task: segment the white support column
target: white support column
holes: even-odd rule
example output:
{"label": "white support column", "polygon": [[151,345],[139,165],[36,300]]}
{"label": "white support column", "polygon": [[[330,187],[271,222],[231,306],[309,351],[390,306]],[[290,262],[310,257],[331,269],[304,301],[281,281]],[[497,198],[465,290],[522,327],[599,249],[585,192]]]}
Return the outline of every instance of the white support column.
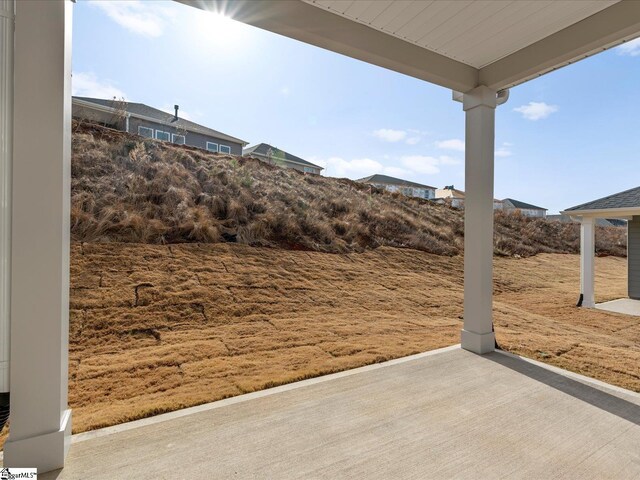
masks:
{"label": "white support column", "polygon": [[69,444],[71,429],[71,413],[67,404],[68,360],[69,251],[71,120],[71,24],[72,2],[60,0],[17,1],[15,22],[14,123],[13,190],[11,326],[11,399],[10,436],[4,447],[4,465],[11,467],[36,467],[40,473],[62,467]]}
{"label": "white support column", "polygon": [[595,307],[594,287],[594,278],[595,270],[594,266],[595,254],[595,218],[583,217],[581,219],[581,306],[589,308]]}
{"label": "white support column", "polygon": [[0,0],[0,395],[9,392],[10,321],[10,297],[11,249],[11,174],[13,129],[13,80],[14,14],[15,4],[14,0]]}
{"label": "white support column", "polygon": [[464,274],[464,327],[461,334],[461,348],[480,354],[494,351],[495,341],[492,325],[492,304],[493,282],[492,268],[493,256],[493,225],[494,147],[496,91],[484,86],[480,86],[463,95],[463,108],[466,113],[465,128],[465,203]]}

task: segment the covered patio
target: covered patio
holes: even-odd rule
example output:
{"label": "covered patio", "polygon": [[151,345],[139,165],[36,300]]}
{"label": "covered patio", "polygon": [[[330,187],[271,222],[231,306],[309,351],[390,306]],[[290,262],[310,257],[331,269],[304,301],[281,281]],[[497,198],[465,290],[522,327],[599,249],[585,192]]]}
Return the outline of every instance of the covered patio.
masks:
{"label": "covered patio", "polygon": [[[586,308],[597,308],[613,312],[640,316],[640,186],[566,209],[562,213],[580,221],[581,225],[581,292],[578,301],[578,305]],[[595,235],[596,219],[621,219],[627,221],[627,260],[628,298],[622,299],[617,299],[599,304],[595,304],[594,277]]]}
{"label": "covered patio", "polygon": [[437,478],[572,478],[600,480],[606,478],[628,479],[640,477],[640,395],[500,351],[480,357],[455,346],[238,397],[207,405],[75,436],[65,470],[41,477],[46,479],[179,478],[323,478],[414,479]]}
{"label": "covered patio", "polygon": [[[109,478],[214,476],[219,477],[374,477],[435,478],[521,477],[632,478],[640,476],[638,449],[640,439],[639,400],[635,394],[496,352],[492,321],[493,201],[495,108],[508,100],[508,89],[543,74],[640,36],[640,1],[424,2],[296,0],[233,1],[181,0],[187,5],[223,13],[257,27],[449,88],[465,113],[465,187],[464,324],[458,348],[285,387],[184,411],[130,425],[71,438],[72,414],[67,405],[71,106],[71,20],[73,4],[70,0],[19,2],[0,0],[2,131],[0,137],[2,259],[0,273],[0,295],[3,300],[2,392],[11,392],[11,432],[5,447],[4,464],[11,467],[37,467],[41,473],[61,468],[70,450],[66,469],[51,478]],[[33,130],[40,131],[39,141],[33,142]]]}

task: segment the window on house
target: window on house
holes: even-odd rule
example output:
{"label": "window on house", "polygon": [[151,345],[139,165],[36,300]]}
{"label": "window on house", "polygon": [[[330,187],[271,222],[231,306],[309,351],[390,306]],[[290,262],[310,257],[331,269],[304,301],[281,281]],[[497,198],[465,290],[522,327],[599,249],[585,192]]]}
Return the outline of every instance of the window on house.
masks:
{"label": "window on house", "polygon": [[170,141],[170,134],[171,133],[158,130],[156,130],[156,139],[164,141]]}
{"label": "window on house", "polygon": [[184,145],[185,143],[185,136],[183,135],[173,134],[172,137],[172,142],[178,144]]}
{"label": "window on house", "polygon": [[146,127],[142,126],[138,126],[138,135],[149,138],[154,138],[154,130],[151,128]]}
{"label": "window on house", "polygon": [[315,173],[315,169],[311,167],[304,167],[304,172],[307,173]]}
{"label": "window on house", "polygon": [[218,144],[211,142],[206,142],[206,150],[213,152],[218,152]]}
{"label": "window on house", "polygon": [[223,145],[219,145],[219,149],[220,153],[225,153],[229,154],[231,153],[231,149],[229,146]]}

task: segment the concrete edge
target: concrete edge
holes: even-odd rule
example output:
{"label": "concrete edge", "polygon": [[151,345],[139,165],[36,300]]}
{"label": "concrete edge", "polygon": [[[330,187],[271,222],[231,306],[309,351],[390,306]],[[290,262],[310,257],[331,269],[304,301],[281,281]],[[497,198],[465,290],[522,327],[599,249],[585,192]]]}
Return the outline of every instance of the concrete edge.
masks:
{"label": "concrete edge", "polygon": [[84,441],[163,422],[194,414],[256,399],[341,378],[416,360],[460,349],[460,344],[455,345],[378,363],[312,378],[228,398],[196,406],[178,410],[112,426],[73,435],[71,440],[72,444]]}
{"label": "concrete edge", "polygon": [[[640,315],[640,300],[637,300],[625,297],[595,304],[594,308],[601,311],[621,315],[625,315],[638,318]],[[635,310],[631,305],[637,305]]]}
{"label": "concrete edge", "polygon": [[598,387],[599,389],[606,390],[620,394],[627,395],[635,399],[640,400],[640,393],[610,384],[599,380],[548,364],[509,352],[501,350],[495,350],[495,352],[512,358],[515,358],[550,371],[591,386]]}

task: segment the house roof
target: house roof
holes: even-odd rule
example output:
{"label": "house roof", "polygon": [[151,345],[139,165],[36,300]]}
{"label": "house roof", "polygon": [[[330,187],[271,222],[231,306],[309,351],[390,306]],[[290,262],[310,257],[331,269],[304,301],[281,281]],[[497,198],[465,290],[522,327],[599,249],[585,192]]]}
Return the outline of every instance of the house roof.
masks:
{"label": "house roof", "polygon": [[[165,112],[141,103],[129,102],[123,102],[124,109],[129,113],[135,116],[147,117],[160,123],[169,125],[189,131],[215,137],[219,139],[225,140],[245,146],[248,142],[196,123],[179,117],[177,121],[174,121],[174,114]],[[73,97],[73,98],[105,107],[112,108],[116,106],[114,100],[110,99],[103,99],[87,97]]]}
{"label": "house roof", "polygon": [[397,178],[385,175],[380,174],[377,174],[357,180],[357,181],[363,183],[375,183],[393,185],[397,185],[409,187],[431,189],[435,190],[435,187],[430,186]]}
{"label": "house roof", "polygon": [[520,201],[514,199],[508,198],[504,198],[506,199],[502,199],[503,203],[510,203],[514,208],[523,209],[543,210],[545,211],[548,209],[541,207],[537,206]]}
{"label": "house roof", "polygon": [[265,143],[261,143],[243,150],[243,155],[246,156],[252,154],[268,157],[270,149],[275,154],[277,152],[276,158],[284,158],[284,160],[299,164],[316,168],[322,170],[323,167],[314,164],[294,155]]}
{"label": "house roof", "polygon": [[570,212],[600,210],[634,208],[640,208],[640,186],[618,193],[614,194],[595,200],[578,205],[567,209],[565,211]]}

